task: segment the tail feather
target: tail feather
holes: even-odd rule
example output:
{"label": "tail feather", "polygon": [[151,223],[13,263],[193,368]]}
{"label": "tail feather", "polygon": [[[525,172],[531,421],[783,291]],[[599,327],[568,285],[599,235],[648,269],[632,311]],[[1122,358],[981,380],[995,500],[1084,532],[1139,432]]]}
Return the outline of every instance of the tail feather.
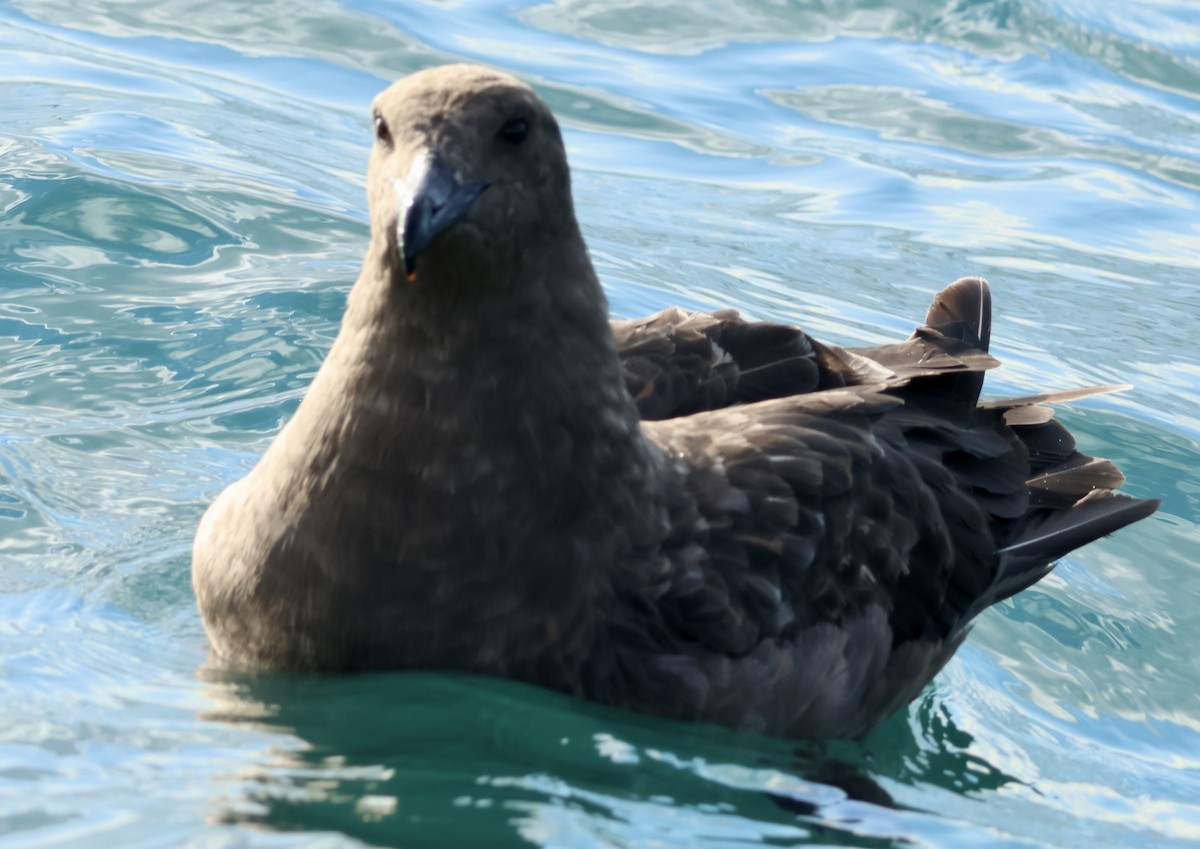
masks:
{"label": "tail feather", "polygon": [[1159,499],[1139,499],[1097,488],[1075,503],[1070,509],[1042,512],[1034,515],[1014,538],[997,552],[1001,557],[1001,571],[1018,573],[1026,568],[1054,561],[1075,549],[1151,515],[1160,505]]}
{"label": "tail feather", "polygon": [[[997,546],[996,572],[985,590],[947,599],[944,621],[954,621],[953,630],[959,632],[982,610],[1034,584],[1051,570],[1055,561],[1077,548],[1153,514],[1160,501],[1135,498],[1113,492],[1125,479],[1115,464],[1080,453],[1071,432],[1055,418],[1051,405],[1130,388],[1126,386],[1101,386],[1041,393],[995,401],[977,402],[984,376],[982,368],[968,368],[925,376],[910,371],[910,383],[897,390],[906,403],[949,423],[951,429],[941,434],[953,448],[941,460],[991,518]],[[922,328],[908,341],[941,337],[969,350],[954,352],[959,359],[970,362],[970,349],[985,358],[991,334],[991,298],[987,283],[980,278],[962,278],[935,297]],[[991,457],[979,448],[990,441],[1002,451],[1002,457]],[[1011,457],[1013,466],[1001,461]]]}
{"label": "tail feather", "polygon": [[1044,405],[1033,404],[1026,406],[1019,406],[1006,410],[1003,415],[1003,422],[1013,428],[1048,424],[1054,419],[1054,412],[1052,408]]}
{"label": "tail feather", "polygon": [[1132,388],[1131,384],[1110,384],[1077,388],[1068,390],[1040,393],[1013,398],[981,402],[978,406],[982,409],[1004,409],[1017,408],[1052,403],[1063,403],[1099,395],[1123,392]]}
{"label": "tail feather", "polygon": [[995,600],[1000,600],[1040,579],[1050,569],[1054,561],[1077,548],[1152,514],[1158,508],[1159,501],[1138,499],[1112,492],[1126,480],[1114,463],[1079,452],[1074,437],[1063,423],[1053,419],[1042,421],[1040,412],[1031,425],[1013,414],[1028,410],[1050,411],[1042,404],[1069,401],[1128,388],[1124,386],[1098,386],[982,403],[978,406],[982,415],[999,413],[1027,453],[1029,473],[1026,483],[1029,504],[1024,514],[1008,527],[999,547],[1000,566]]}
{"label": "tail feather", "polygon": [[1125,478],[1116,466],[1108,460],[1091,458],[1079,453],[1079,461],[1058,467],[1054,470],[1031,478],[1027,481],[1031,506],[1065,508],[1072,507],[1077,501],[1077,495],[1080,491],[1111,490],[1121,485]]}
{"label": "tail feather", "polygon": [[1056,561],[1073,550],[1149,516],[1158,508],[1160,501],[1156,499],[1139,499],[1098,488],[1066,510],[1040,510],[1027,515],[1027,521],[1018,535],[998,551],[999,561],[996,577],[986,592],[979,596],[958,620],[959,631],[985,609],[1024,590],[1043,578],[1051,571]]}
{"label": "tail feather", "polygon": [[[1006,423],[1012,427],[1018,439],[1024,446],[1028,456],[1031,478],[1062,466],[1070,459],[1078,455],[1075,439],[1068,429],[1059,421],[1052,419],[1030,425],[1014,425],[1008,421],[1008,410],[1002,415]],[[1085,489],[1079,495],[1087,494]]]}

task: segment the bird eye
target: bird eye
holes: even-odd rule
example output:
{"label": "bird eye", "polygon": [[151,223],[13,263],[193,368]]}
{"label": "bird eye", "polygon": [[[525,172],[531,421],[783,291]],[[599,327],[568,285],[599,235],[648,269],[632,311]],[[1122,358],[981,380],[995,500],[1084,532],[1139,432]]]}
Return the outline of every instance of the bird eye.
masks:
{"label": "bird eye", "polygon": [[391,144],[391,134],[387,123],[379,113],[374,114],[374,126],[376,138],[382,142]]}
{"label": "bird eye", "polygon": [[504,125],[499,134],[501,138],[510,143],[517,144],[525,139],[529,131],[529,123],[523,118],[513,118]]}

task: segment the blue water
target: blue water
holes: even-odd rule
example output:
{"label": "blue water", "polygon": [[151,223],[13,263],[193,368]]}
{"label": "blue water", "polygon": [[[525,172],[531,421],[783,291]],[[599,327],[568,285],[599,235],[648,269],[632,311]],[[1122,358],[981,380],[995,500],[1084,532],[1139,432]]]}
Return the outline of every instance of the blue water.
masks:
{"label": "blue water", "polygon": [[[866,846],[1175,847],[1200,843],[1200,526],[1200,330],[1200,8],[1182,0],[811,2],[564,0],[556,3],[111,0],[29,0],[0,4],[0,747],[0,844],[32,847],[651,846]],[[1131,493],[1165,499],[1155,518],[1069,556],[1045,582],[982,617],[970,641],[922,698],[863,741],[812,746],[623,714],[517,685],[432,674],[288,679],[236,677],[209,667],[188,576],[190,539],[205,504],[253,463],[294,407],[332,339],[367,236],[363,192],[370,98],[396,76],[462,57],[502,66],[534,83],[563,119],[580,218],[616,314],[631,316],[671,305],[736,307],[847,344],[891,340],[911,330],[936,288],[963,274],[985,274],[995,285],[996,351],[1007,367],[989,378],[993,394],[1111,382],[1133,383],[1134,391],[1081,403],[1062,413],[1086,449],[1119,462]]]}

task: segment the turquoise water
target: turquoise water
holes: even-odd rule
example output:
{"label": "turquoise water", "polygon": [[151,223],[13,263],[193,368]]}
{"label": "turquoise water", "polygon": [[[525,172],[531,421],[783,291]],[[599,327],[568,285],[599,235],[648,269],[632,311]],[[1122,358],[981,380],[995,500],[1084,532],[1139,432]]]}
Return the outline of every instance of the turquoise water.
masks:
{"label": "turquoise water", "polygon": [[[1175,847],[1200,843],[1200,527],[1200,354],[1200,9],[1186,2],[919,1],[786,3],[571,0],[545,4],[30,0],[0,4],[0,719],[0,844],[31,847],[560,846],[565,847],[930,846]],[[811,746],[628,715],[511,684],[433,674],[254,680],[209,669],[188,575],[190,538],[205,504],[249,468],[294,407],[331,341],[366,239],[363,185],[372,95],[403,72],[460,57],[501,65],[533,82],[563,118],[580,216],[615,312],[627,317],[664,307],[733,305],[754,316],[794,322],[838,343],[873,343],[908,333],[936,288],[963,274],[985,274],[996,288],[996,350],[1008,367],[989,379],[992,393],[1129,381],[1134,391],[1081,403],[1063,413],[1086,449],[1115,459],[1129,475],[1128,492],[1165,499],[1155,518],[1067,558],[1047,581],[983,616],[967,645],[921,699],[861,742]]]}

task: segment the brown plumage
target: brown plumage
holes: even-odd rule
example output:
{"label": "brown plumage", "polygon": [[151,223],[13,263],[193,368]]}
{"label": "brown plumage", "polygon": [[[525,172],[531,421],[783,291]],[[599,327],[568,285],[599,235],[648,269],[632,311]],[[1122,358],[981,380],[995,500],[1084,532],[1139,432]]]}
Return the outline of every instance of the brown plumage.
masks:
{"label": "brown plumage", "polygon": [[728,310],[707,315],[670,310],[640,321],[608,322],[604,298],[574,217],[565,155],[555,118],[529,88],[508,75],[472,66],[450,66],[413,74],[378,97],[368,185],[373,235],[338,337],[298,410],[249,476],[227,489],[207,512],[197,534],[193,567],[197,599],[216,655],[230,663],[285,670],[434,668],[507,676],[631,709],[807,737],[860,735],[916,695],[951,656],[982,609],[1036,582],[1066,552],[1152,513],[1157,503],[1113,494],[1122,476],[1111,464],[1085,457],[1044,405],[1080,392],[978,404],[992,318],[987,284],[969,277],[944,290],[913,337],[895,345],[851,351],[820,344],[796,328],[744,321]]}

